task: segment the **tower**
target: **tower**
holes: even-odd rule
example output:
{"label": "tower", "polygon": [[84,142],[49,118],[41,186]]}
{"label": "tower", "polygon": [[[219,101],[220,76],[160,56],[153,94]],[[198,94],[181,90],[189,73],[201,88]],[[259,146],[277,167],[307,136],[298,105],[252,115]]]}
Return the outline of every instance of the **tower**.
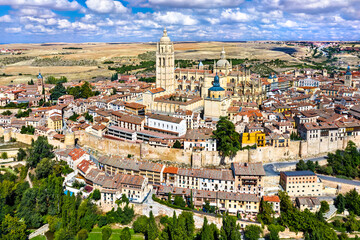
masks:
{"label": "tower", "polygon": [[349,88],[352,84],[352,74],[350,68],[350,66],[348,66],[347,71],[345,74],[345,79],[344,83],[346,87],[347,85]]}
{"label": "tower", "polygon": [[40,72],[39,73],[39,74],[37,78],[37,91],[42,94],[43,89],[44,85],[43,78]]}
{"label": "tower", "polygon": [[156,60],[156,88],[160,88],[160,87],[165,89],[167,93],[172,93],[175,91],[174,64],[174,49],[173,44],[170,39],[167,35],[167,31],[164,27],[163,35],[160,41],[157,45]]}

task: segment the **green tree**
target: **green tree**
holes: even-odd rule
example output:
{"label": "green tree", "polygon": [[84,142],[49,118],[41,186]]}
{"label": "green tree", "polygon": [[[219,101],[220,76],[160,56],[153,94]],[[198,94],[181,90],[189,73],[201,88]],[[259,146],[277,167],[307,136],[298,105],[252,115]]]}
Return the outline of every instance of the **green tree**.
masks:
{"label": "green tree", "polygon": [[150,215],[148,221],[146,237],[149,240],[153,240],[157,239],[158,235],[159,235],[159,231],[153,214],[151,210],[150,212]]}
{"label": "green tree", "polygon": [[275,217],[273,217],[275,213],[272,207],[271,203],[267,202],[263,200],[261,200],[260,207],[260,211],[258,215],[257,216],[258,220],[262,222],[267,225],[271,224],[273,222],[274,218]]}
{"label": "green tree", "polygon": [[1,224],[1,239],[6,240],[23,240],[27,239],[26,231],[26,227],[25,223],[21,221],[16,217],[13,217],[9,214],[5,216],[5,217]]}
{"label": "green tree", "polygon": [[181,143],[179,142],[181,141],[176,140],[174,144],[173,143],[173,148],[181,149],[182,147]]}
{"label": "green tree", "polygon": [[45,158],[43,158],[37,166],[35,170],[36,176],[39,179],[46,178],[52,173],[55,162],[51,159]]}
{"label": "green tree", "polygon": [[3,159],[8,159],[8,155],[7,152],[2,152],[1,157]]}
{"label": "green tree", "polygon": [[194,235],[195,228],[195,224],[192,212],[184,211],[179,215],[179,221],[183,222],[182,223],[183,228],[187,237],[187,238],[192,240]]}
{"label": "green tree", "polygon": [[51,100],[58,100],[58,98],[64,95],[66,95],[67,92],[65,88],[62,83],[58,82],[54,88],[54,89],[51,90],[51,94],[50,96]]}
{"label": "green tree", "polygon": [[240,137],[239,133],[235,131],[235,127],[234,124],[225,117],[220,117],[220,119],[217,123],[216,129],[213,133],[212,137],[216,139],[217,143],[217,148],[220,153],[221,156],[224,157],[231,156],[229,157],[235,156],[238,150],[240,150],[241,146],[240,141]]}
{"label": "green tree", "polygon": [[259,239],[262,232],[262,228],[256,225],[250,224],[251,225],[247,225],[245,228],[244,236],[246,240],[257,240]]}
{"label": "green tree", "polygon": [[214,240],[214,238],[211,232],[210,225],[209,227],[208,221],[206,217],[204,217],[204,220],[203,225],[197,238],[200,240]]}
{"label": "green tree", "polygon": [[82,229],[78,232],[77,237],[77,239],[80,240],[86,240],[88,237],[88,233],[86,229]]}
{"label": "green tree", "polygon": [[131,240],[131,233],[129,228],[127,227],[126,227],[121,231],[120,236],[120,240]]}
{"label": "green tree", "polygon": [[336,197],[335,201],[335,205],[337,209],[338,214],[339,213],[343,213],[345,209],[345,199],[343,195],[341,194],[340,194]]}
{"label": "green tree", "polygon": [[79,117],[79,115],[75,113],[73,113],[73,115],[69,117],[69,120],[76,122],[78,117]]}
{"label": "green tree", "polygon": [[132,226],[134,231],[137,233],[141,233],[146,234],[147,230],[148,222],[148,218],[146,216],[142,215],[143,216],[139,216],[134,222]]}
{"label": "green tree", "polygon": [[228,215],[223,217],[223,221],[222,222],[223,224],[221,229],[220,232],[221,239],[226,240],[241,240],[240,227],[236,222],[237,218],[233,216],[228,216]]}
{"label": "green tree", "polygon": [[29,149],[29,158],[28,156],[27,161],[28,165],[32,168],[35,168],[40,161],[40,160],[44,158],[48,158],[50,159],[54,157],[53,148],[53,146],[49,144],[47,138],[42,136],[39,136],[36,141],[32,141],[31,147]]}
{"label": "green tree", "polygon": [[101,196],[100,190],[96,189],[93,191],[92,198],[97,201],[100,200]]}
{"label": "green tree", "polygon": [[95,95],[95,94],[92,90],[91,86],[89,82],[85,81],[83,85],[82,85],[80,89],[81,93],[81,98],[85,98],[86,99]]}
{"label": "green tree", "polygon": [[321,213],[325,213],[329,211],[330,209],[329,210],[329,206],[328,202],[324,201],[321,201],[321,206],[320,211]]}
{"label": "green tree", "polygon": [[304,160],[301,159],[296,165],[296,170],[299,171],[307,170],[308,169],[306,163],[305,164]]}
{"label": "green tree", "polygon": [[174,205],[182,207],[185,207],[186,205],[185,201],[184,201],[183,197],[182,197],[178,195],[176,195],[174,201]]}
{"label": "green tree", "polygon": [[281,232],[285,230],[285,227],[284,226],[271,224],[271,225],[268,226],[268,229],[270,232],[268,236],[268,239],[271,240],[280,240],[279,236],[279,232]]}
{"label": "green tree", "polygon": [[112,229],[108,226],[104,226],[102,229],[102,240],[108,240],[112,234]]}

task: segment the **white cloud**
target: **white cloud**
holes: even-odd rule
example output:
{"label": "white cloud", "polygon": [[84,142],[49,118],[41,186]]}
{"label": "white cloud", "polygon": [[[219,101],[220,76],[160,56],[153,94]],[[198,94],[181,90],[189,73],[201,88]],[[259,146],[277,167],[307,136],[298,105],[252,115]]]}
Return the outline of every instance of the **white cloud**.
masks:
{"label": "white cloud", "polygon": [[49,8],[56,10],[78,10],[82,8],[80,4],[76,1],[75,0],[71,1],[65,0],[0,0],[0,5],[20,6],[31,6]]}
{"label": "white cloud", "polygon": [[15,27],[11,28],[5,28],[5,31],[9,33],[18,33],[22,31],[23,30],[19,27]]}
{"label": "white cloud", "polygon": [[11,22],[12,20],[10,16],[8,15],[2,15],[4,16],[0,16],[0,22]]}
{"label": "white cloud", "polygon": [[224,7],[238,7],[242,2],[243,4],[244,0],[210,0],[212,1],[204,0],[150,0],[148,1],[151,7],[152,6],[158,6],[169,7],[190,8],[212,8],[217,7],[215,8]]}
{"label": "white cloud", "polygon": [[123,13],[127,12],[127,8],[123,6],[121,2],[112,0],[86,0],[86,4],[89,9],[95,12],[106,14],[104,13]]}
{"label": "white cloud", "polygon": [[221,17],[227,20],[233,21],[236,22],[246,22],[252,20],[252,16],[243,12],[240,12],[240,9],[233,10],[231,9],[226,9],[221,13]]}
{"label": "white cloud", "polygon": [[56,16],[56,14],[55,13],[48,9],[40,8],[36,8],[31,7],[27,8],[20,8],[16,13],[16,15],[25,16],[30,16],[35,17],[33,16],[40,18],[51,18]]}
{"label": "white cloud", "polygon": [[186,15],[180,12],[176,12],[170,11],[163,14],[159,12],[155,13],[154,14],[154,19],[165,24],[170,24],[189,25],[194,25],[198,23],[198,21],[190,16],[188,15]]}
{"label": "white cloud", "polygon": [[280,23],[278,24],[284,27],[293,28],[293,27],[297,27],[298,25],[297,23],[291,20],[287,20],[286,22]]}

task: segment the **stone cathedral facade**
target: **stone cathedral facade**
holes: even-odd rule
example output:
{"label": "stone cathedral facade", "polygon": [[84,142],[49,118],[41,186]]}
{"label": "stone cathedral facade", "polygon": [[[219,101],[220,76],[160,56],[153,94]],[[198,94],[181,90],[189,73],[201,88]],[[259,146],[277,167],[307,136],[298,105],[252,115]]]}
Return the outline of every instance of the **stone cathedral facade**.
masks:
{"label": "stone cathedral facade", "polygon": [[[174,48],[173,44],[167,34],[164,28],[163,35],[157,44],[156,55],[156,88],[150,90],[143,95],[143,102],[151,112],[169,115],[173,115],[178,110],[205,111],[204,116],[216,119],[222,116],[226,116],[226,110],[230,106],[232,101],[255,102],[260,104],[266,95],[262,92],[262,87],[260,79],[252,79],[250,71],[245,69],[239,70],[238,65],[234,68],[231,61],[226,60],[226,53],[224,47],[220,54],[220,60],[214,61],[213,70],[206,70],[201,62],[196,68],[175,68]],[[209,89],[214,88],[214,83],[223,89],[220,97],[214,97],[213,94],[209,94]],[[221,105],[221,110],[214,110],[219,108]],[[211,106],[214,104],[218,106]]]}

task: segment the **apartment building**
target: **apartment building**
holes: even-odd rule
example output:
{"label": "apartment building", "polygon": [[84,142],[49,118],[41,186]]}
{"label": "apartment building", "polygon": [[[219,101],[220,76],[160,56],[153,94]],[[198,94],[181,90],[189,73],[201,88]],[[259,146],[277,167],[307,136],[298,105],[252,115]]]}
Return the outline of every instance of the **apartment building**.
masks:
{"label": "apartment building", "polygon": [[233,173],[236,192],[248,194],[254,194],[258,196],[263,196],[263,181],[265,174],[266,176],[262,163],[231,163],[231,169]]}
{"label": "apartment building", "polygon": [[283,189],[287,192],[289,196],[293,197],[300,196],[321,196],[322,194],[323,184],[314,172],[310,171],[295,171],[291,172],[280,172],[280,184]]}
{"label": "apartment building", "polygon": [[210,205],[218,208],[220,212],[228,212],[231,214],[235,215],[239,213],[254,215],[254,216],[259,212],[260,202],[260,198],[253,194],[244,194],[228,192],[220,191],[212,191],[193,189],[183,188],[179,187],[167,186],[161,185],[157,192],[157,197],[167,201],[170,192],[173,200],[176,196],[180,196],[184,198],[185,202],[189,203],[192,195],[192,202],[196,208],[202,208],[208,201]]}
{"label": "apartment building", "polygon": [[113,176],[119,173],[122,174],[128,174],[138,176],[142,176],[147,178],[149,183],[156,185],[160,185],[163,181],[163,173],[165,166],[161,164],[147,161],[146,162],[136,161],[132,159],[127,159],[116,157],[109,157],[105,156],[98,159],[100,168],[104,170],[108,175]]}

